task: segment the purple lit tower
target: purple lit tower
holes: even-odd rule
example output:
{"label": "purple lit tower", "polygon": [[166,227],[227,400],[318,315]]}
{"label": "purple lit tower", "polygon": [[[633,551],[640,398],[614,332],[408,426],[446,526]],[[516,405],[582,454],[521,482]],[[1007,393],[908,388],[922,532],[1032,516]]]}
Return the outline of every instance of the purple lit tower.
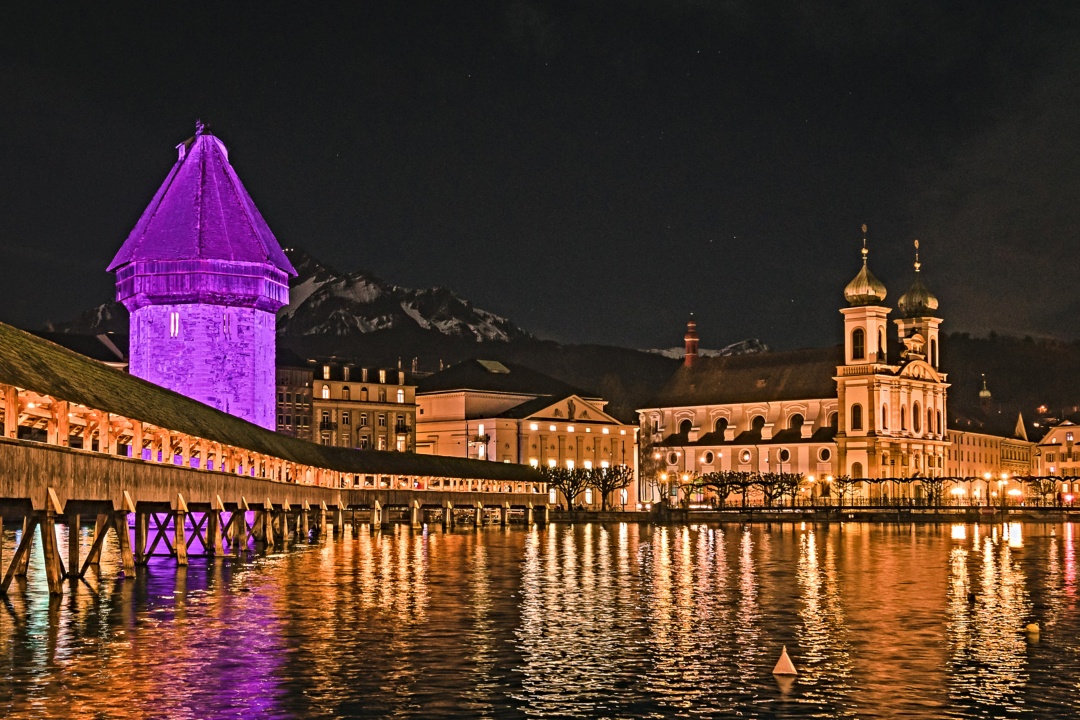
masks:
{"label": "purple lit tower", "polygon": [[226,147],[199,122],[194,137],[178,145],[178,160],[107,270],[116,272],[117,297],[130,311],[130,373],[271,430],[275,427],[275,311],[288,302],[288,278],[297,274],[229,163]]}

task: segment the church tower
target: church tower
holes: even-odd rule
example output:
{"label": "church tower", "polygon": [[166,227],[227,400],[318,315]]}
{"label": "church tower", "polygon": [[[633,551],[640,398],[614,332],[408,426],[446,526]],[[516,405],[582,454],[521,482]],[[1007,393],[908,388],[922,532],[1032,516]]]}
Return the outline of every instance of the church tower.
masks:
{"label": "church tower", "polygon": [[914,240],[915,260],[914,264],[915,278],[911,288],[901,296],[898,302],[899,317],[896,321],[900,339],[905,347],[904,353],[905,357],[911,354],[920,355],[935,369],[939,369],[939,327],[942,321],[935,316],[939,304],[937,299],[925,286],[921,280],[921,265],[918,254],[919,240]]}
{"label": "church tower", "polygon": [[884,305],[887,289],[870,271],[867,264],[868,252],[866,237],[867,227],[863,225],[862,267],[854,279],[845,287],[844,296],[849,306],[840,310],[844,317],[844,365],[838,367],[838,411],[837,438],[840,474],[858,478],[876,476],[877,457],[873,450],[874,438],[882,421],[880,415],[883,405],[878,401],[881,390],[876,375],[887,370],[887,319],[890,309]]}
{"label": "church tower", "polygon": [[275,427],[275,312],[288,302],[288,279],[297,274],[229,163],[227,148],[200,122],[193,137],[177,146],[179,158],[107,270],[116,272],[117,298],[130,312],[130,373],[271,430]]}

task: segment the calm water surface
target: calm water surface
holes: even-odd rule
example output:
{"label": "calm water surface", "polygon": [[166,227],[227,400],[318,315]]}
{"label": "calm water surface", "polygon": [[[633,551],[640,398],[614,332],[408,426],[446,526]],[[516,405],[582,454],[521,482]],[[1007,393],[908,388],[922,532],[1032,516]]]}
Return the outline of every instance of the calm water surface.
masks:
{"label": "calm water surface", "polygon": [[[50,604],[38,551],[25,587],[0,607],[0,718],[52,718],[617,717],[771,717],[1071,718],[1080,716],[1080,633],[1077,604],[1077,548],[1079,529],[1070,524],[991,526],[649,526],[588,524],[524,530],[366,532],[279,554],[213,562],[195,559],[185,572],[162,559],[137,580],[118,581],[114,547],[104,554],[101,572]],[[781,686],[770,672],[784,644],[801,672],[795,682]],[[1031,642],[1020,631],[1030,621],[1042,625],[1041,639]],[[14,533],[4,537],[4,559],[12,557]]]}

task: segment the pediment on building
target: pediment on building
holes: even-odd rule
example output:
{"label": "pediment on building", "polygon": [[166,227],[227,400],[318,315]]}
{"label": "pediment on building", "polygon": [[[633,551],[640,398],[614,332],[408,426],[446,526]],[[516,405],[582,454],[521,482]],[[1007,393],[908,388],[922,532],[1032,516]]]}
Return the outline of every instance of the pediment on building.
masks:
{"label": "pediment on building", "polygon": [[621,424],[618,420],[601,410],[593,404],[577,395],[570,395],[559,399],[548,397],[536,398],[508,411],[504,416],[511,416],[525,420],[559,420],[565,422]]}
{"label": "pediment on building", "polygon": [[912,359],[903,365],[897,373],[899,377],[904,377],[940,383],[944,382],[944,376],[923,359]]}

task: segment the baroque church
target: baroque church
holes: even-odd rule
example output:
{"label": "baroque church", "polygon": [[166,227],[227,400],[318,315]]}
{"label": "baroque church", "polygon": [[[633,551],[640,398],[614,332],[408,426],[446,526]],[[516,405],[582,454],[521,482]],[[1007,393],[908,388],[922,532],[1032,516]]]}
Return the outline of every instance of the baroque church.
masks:
{"label": "baroque church", "polygon": [[[699,358],[695,320],[688,324],[685,362],[662,390],[653,407],[640,409],[643,442],[673,489],[684,475],[717,471],[800,473],[813,481],[813,494],[828,494],[828,480],[842,474],[856,479],[944,477],[947,452],[946,409],[948,382],[940,369],[938,300],[922,283],[917,240],[914,283],[898,300],[894,332],[888,321],[892,309],[885,304],[886,288],[869,269],[864,227],[861,268],[844,290],[844,342],[842,346],[760,354]],[[922,495],[920,483],[861,483],[856,484],[856,494]]]}

